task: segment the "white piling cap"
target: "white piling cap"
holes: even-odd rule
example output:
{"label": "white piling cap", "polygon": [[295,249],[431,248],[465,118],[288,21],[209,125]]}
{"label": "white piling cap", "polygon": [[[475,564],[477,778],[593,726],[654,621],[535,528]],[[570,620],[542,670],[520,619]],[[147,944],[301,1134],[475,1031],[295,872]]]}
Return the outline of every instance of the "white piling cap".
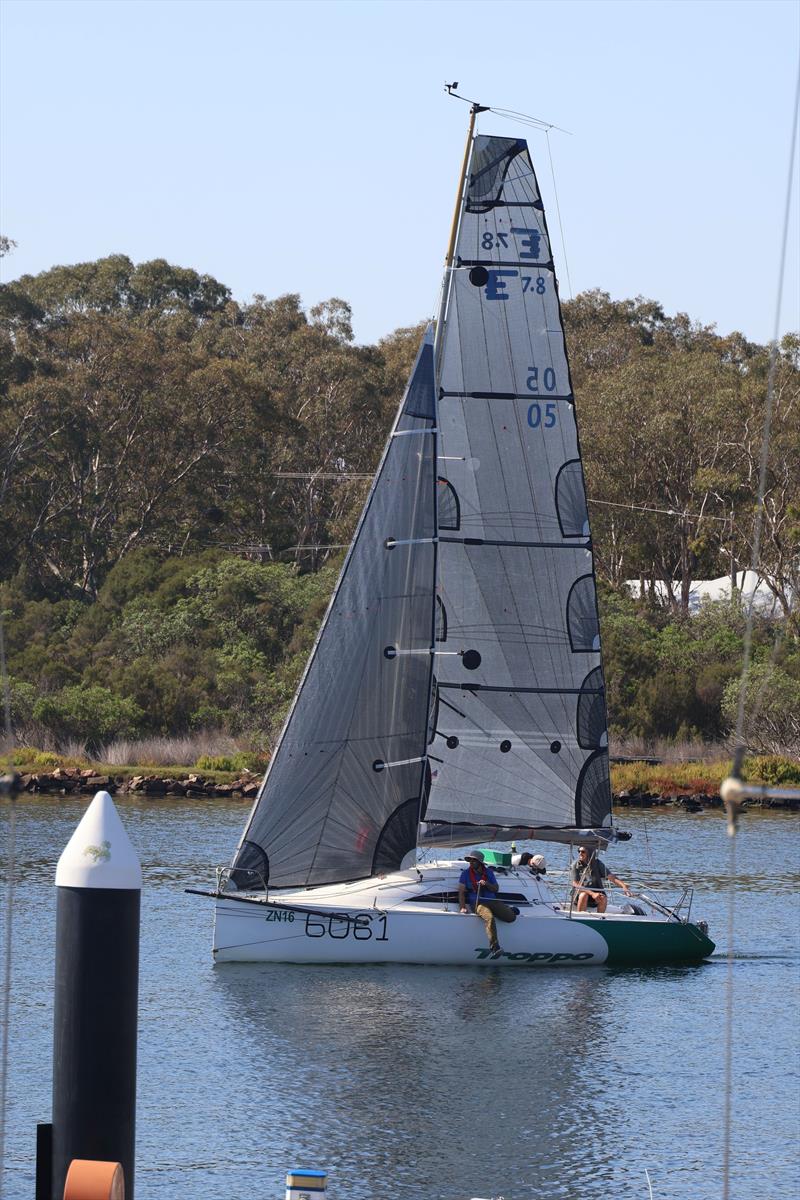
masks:
{"label": "white piling cap", "polygon": [[61,855],[57,867],[55,880],[56,886],[69,887],[128,890],[141,890],[142,877],[139,858],[129,839],[109,793],[101,790],[95,796]]}

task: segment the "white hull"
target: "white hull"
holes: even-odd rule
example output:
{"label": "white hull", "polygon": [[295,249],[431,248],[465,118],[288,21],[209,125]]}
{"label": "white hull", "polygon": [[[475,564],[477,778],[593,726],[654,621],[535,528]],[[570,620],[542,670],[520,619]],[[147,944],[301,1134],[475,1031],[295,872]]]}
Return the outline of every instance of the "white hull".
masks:
{"label": "white hull", "polygon": [[[549,890],[525,869],[497,872],[502,896],[520,909],[515,923],[496,922],[502,952],[499,958],[491,957],[483,922],[474,914],[461,914],[454,899],[463,862],[426,866],[344,885],[272,892],[269,897],[218,898],[215,908],[214,955],[217,962],[347,963],[401,963],[434,965],[525,966],[599,965],[609,962],[698,960],[714,949],[696,945],[701,933],[637,900],[638,916],[627,905],[610,907],[604,916],[571,913],[554,900]],[[687,931],[694,931],[687,953],[684,938]],[[661,954],[648,950],[661,940]],[[644,948],[631,958],[633,943]]]}

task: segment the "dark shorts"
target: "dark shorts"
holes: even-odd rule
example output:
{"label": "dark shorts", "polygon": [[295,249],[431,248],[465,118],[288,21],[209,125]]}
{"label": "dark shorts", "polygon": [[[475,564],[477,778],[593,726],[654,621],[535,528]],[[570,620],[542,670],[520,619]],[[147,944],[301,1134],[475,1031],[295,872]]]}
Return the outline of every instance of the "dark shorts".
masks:
{"label": "dark shorts", "polygon": [[[593,895],[587,895],[587,907],[596,908],[598,907],[598,902]],[[599,892],[604,896],[606,896],[604,890],[600,889],[594,889]]]}

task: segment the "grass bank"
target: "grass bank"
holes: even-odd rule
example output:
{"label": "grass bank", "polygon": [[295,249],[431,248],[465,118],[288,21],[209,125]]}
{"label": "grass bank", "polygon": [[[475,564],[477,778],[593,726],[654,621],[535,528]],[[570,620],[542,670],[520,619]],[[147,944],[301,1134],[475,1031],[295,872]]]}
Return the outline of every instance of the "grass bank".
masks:
{"label": "grass bank", "polygon": [[[718,795],[721,782],[731,772],[732,760],[728,758],[714,761],[689,761],[654,764],[642,762],[614,763],[611,767],[612,790],[616,796],[626,792],[661,796]],[[759,756],[746,759],[742,774],[747,781],[789,786],[800,786],[800,760],[782,756]]]}
{"label": "grass bank", "polygon": [[[184,752],[184,762],[175,762],[174,746],[157,752],[151,745],[131,743],[127,747],[132,761],[122,762],[118,753],[104,754],[96,758],[83,754],[60,754],[31,747],[17,747],[0,754],[0,772],[15,770],[23,775],[51,775],[55,772],[95,772],[98,777],[111,777],[122,784],[137,777],[157,777],[162,780],[185,780],[189,773],[202,775],[205,782],[226,785],[249,775],[260,777],[266,768],[270,757],[264,753],[232,750],[218,754],[203,753],[194,758]],[[718,796],[721,782],[731,771],[731,759],[722,757],[709,761],[695,760],[654,763],[640,762],[611,763],[611,781],[613,794],[645,794],[661,797]],[[786,756],[749,757],[745,763],[744,776],[747,780],[786,786],[800,786],[800,760]]]}

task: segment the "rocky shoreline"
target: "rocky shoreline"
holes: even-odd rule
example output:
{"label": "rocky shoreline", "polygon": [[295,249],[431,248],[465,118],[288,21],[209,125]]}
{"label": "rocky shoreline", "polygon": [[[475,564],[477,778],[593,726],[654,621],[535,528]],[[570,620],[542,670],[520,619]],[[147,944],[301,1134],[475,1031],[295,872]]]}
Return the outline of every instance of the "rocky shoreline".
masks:
{"label": "rocky shoreline", "polygon": [[20,775],[20,790],[24,792],[69,795],[73,794],[92,795],[100,790],[122,795],[131,794],[150,796],[154,798],[170,796],[230,798],[253,799],[258,791],[261,777],[247,770],[231,782],[225,783],[193,771],[187,771],[185,775],[166,777],[155,773],[126,775],[118,774],[102,774],[92,769],[56,768],[51,771],[26,772]]}
{"label": "rocky shoreline", "polygon": [[[613,794],[613,803],[615,808],[635,808],[668,807],[678,808],[688,812],[697,812],[710,808],[723,808],[723,803],[719,794],[710,793],[670,794],[663,795],[646,792],[632,792],[625,791]],[[800,800],[779,798],[751,798],[745,802],[747,807],[756,808],[785,809],[795,811],[800,809]]]}
{"label": "rocky shoreline", "polygon": [[[179,796],[191,799],[205,797],[253,800],[259,790],[261,776],[246,770],[229,782],[223,782],[195,771],[174,777],[163,776],[156,773],[126,774],[102,774],[90,768],[86,769],[58,767],[50,771],[24,772],[20,777],[20,790],[24,792],[63,795],[91,795],[100,790],[122,795],[143,795],[154,799]],[[615,808],[630,808],[672,807],[691,812],[723,807],[720,795],[702,792],[661,794],[642,791],[622,791],[613,795]],[[748,800],[748,807],[800,810],[800,801],[783,799]]]}

